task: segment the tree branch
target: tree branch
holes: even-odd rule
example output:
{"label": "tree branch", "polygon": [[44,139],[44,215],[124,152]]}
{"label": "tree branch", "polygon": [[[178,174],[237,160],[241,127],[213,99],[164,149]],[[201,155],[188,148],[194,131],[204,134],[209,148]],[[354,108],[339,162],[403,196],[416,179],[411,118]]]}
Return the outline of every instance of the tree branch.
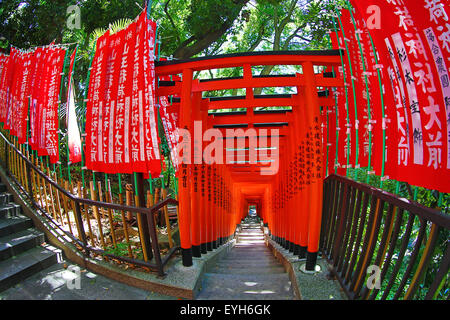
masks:
{"label": "tree branch", "polygon": [[[186,59],[191,57],[201,52],[207,48],[213,43],[226,33],[229,28],[232,27],[233,23],[239,14],[241,10],[236,10],[237,13],[227,17],[226,21],[223,21],[216,31],[210,32],[206,30],[201,34],[193,35],[188,41],[183,43],[177,48],[173,54],[175,58],[180,59]],[[241,9],[249,0],[238,0],[234,3]],[[189,47],[188,45],[193,42]]]}
{"label": "tree branch", "polygon": [[169,0],[165,3],[164,10],[164,11],[172,26],[176,32],[176,37],[179,43],[181,43],[181,39],[180,38],[178,29],[175,24],[168,10],[168,6],[171,0]]}

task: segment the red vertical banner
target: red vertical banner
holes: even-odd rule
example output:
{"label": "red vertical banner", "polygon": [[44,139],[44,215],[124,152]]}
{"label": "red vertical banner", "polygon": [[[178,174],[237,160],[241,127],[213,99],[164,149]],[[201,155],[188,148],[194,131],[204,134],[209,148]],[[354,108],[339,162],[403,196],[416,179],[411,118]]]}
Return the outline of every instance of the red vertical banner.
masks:
{"label": "red vertical banner", "polygon": [[59,148],[58,131],[59,127],[58,108],[60,103],[59,98],[61,82],[61,75],[63,71],[64,62],[66,51],[62,49],[55,49],[50,64],[49,84],[48,86],[45,117],[43,119],[43,126],[42,126],[44,138],[44,148],[49,157],[50,163],[56,163],[59,159]]}
{"label": "red vertical banner", "polygon": [[[424,49],[427,59],[423,62],[416,62],[415,66],[419,68],[415,74],[417,80],[425,91],[428,101],[424,109],[426,121],[425,127],[426,135],[425,149],[428,154],[427,166],[444,174],[450,169],[450,78],[449,74],[450,60],[450,2],[446,0],[428,1],[424,0],[406,4],[408,10],[413,17],[417,33],[408,42],[411,53],[419,55]],[[443,175],[437,174],[431,184],[439,185],[447,193],[450,189],[450,179],[440,179]]]}
{"label": "red vertical banner", "polygon": [[[387,3],[380,0],[366,2],[353,1],[366,21],[374,21],[368,6],[378,6],[380,22],[390,21],[390,28],[377,28],[369,26],[377,50],[387,52],[384,67],[389,77],[394,99],[386,104],[386,111],[388,118],[384,120],[384,125],[393,125],[390,110],[396,109],[397,144],[397,161],[391,161],[389,146],[394,145],[389,139],[386,166],[386,173],[391,178],[408,182],[412,184],[443,191],[450,190],[449,179],[442,179],[442,176],[448,174],[449,148],[448,111],[446,107],[446,92],[448,85],[448,71],[445,64],[445,52],[450,50],[448,46],[448,33],[449,29],[447,7],[448,1],[431,1],[425,0],[410,2],[399,0]],[[418,175],[419,170],[422,174]]]}
{"label": "red vertical banner", "polygon": [[11,47],[10,59],[11,67],[8,82],[7,92],[6,101],[7,99],[6,106],[6,111],[5,124],[4,129],[11,130],[11,134],[15,135],[15,128],[12,124],[12,118],[15,116],[14,111],[16,106],[17,96],[17,79],[21,73],[21,65],[19,61],[21,54],[17,49]]}
{"label": "red vertical banner", "polygon": [[27,122],[29,102],[29,91],[30,79],[33,72],[34,67],[33,60],[33,53],[28,53],[23,56],[23,64],[21,80],[20,85],[20,91],[18,103],[17,117],[17,121],[15,123],[18,141],[21,145],[27,141]]}
{"label": "red vertical banner", "polygon": [[[6,63],[7,59],[7,56],[2,53],[0,53],[0,80],[1,78],[3,73],[3,71],[5,68]],[[1,84],[1,80],[0,81],[0,86]]]}
{"label": "red vertical banner", "polygon": [[5,121],[5,116],[4,116],[6,108],[6,98],[5,100],[7,89],[7,81],[9,70],[10,60],[10,56],[3,56],[2,67],[2,72],[0,78],[0,122],[4,123]]}
{"label": "red vertical banner", "polygon": [[86,165],[88,169],[95,170],[99,170],[103,161],[103,147],[102,149],[103,129],[102,125],[103,117],[104,89],[105,85],[106,69],[110,35],[108,30],[106,33],[97,39],[96,48],[96,52],[92,64],[91,75],[89,85],[86,120]]}
{"label": "red vertical banner", "polygon": [[136,20],[123,30],[111,35],[107,33],[98,39],[96,52],[93,61],[88,96],[86,130],[86,162],[87,168],[108,173],[126,173],[141,172],[159,176],[161,168],[158,139],[156,107],[155,103],[154,64],[153,52],[156,24],[147,20],[145,11]]}
{"label": "red vertical banner", "polygon": [[45,124],[47,116],[47,106],[48,94],[47,94],[50,83],[51,67],[51,62],[54,54],[54,50],[49,48],[45,56],[43,61],[44,65],[44,74],[42,78],[42,85],[39,96],[38,105],[38,109],[36,117],[37,122],[36,125],[36,138],[37,142],[36,149],[38,153],[38,156],[44,156],[48,155],[45,149]]}
{"label": "red vertical banner", "polygon": [[142,49],[145,43],[145,37],[146,29],[145,20],[142,19],[143,15],[141,14],[136,24],[133,37],[135,38],[134,44],[132,48],[133,55],[132,56],[132,88],[131,111],[130,141],[131,155],[131,161],[133,164],[133,172],[147,172],[145,149],[144,120],[144,95],[143,90],[144,86],[143,69],[143,53]]}
{"label": "red vertical banner", "polygon": [[119,76],[118,92],[116,114],[116,131],[114,143],[114,149],[116,166],[124,173],[132,173],[134,169],[130,167],[131,162],[130,157],[130,143],[131,103],[133,80],[133,57],[135,40],[133,36],[136,28],[136,23],[133,23],[125,29],[124,42],[124,46],[121,58],[121,62]]}
{"label": "red vertical banner", "polygon": [[46,59],[48,53],[48,49],[37,48],[35,52],[35,57],[34,57],[36,66],[34,74],[31,82],[30,101],[31,99],[30,114],[30,131],[29,144],[32,149],[37,151],[38,139],[38,128],[40,109],[42,94],[45,85],[44,81],[46,80],[46,66],[44,62]]}
{"label": "red vertical banner", "polygon": [[172,163],[176,173],[178,170],[178,166],[179,166],[176,147],[179,139],[177,130],[178,128],[178,113],[174,112],[170,110],[171,108],[168,101],[167,97],[160,97],[160,106],[159,111],[167,141],[170,149],[170,155]]}
{"label": "red vertical banner", "polygon": [[115,173],[119,172],[115,166],[114,144],[116,131],[116,119],[119,119],[122,115],[118,109],[118,98],[119,76],[121,65],[122,52],[124,48],[125,36],[125,30],[122,30],[112,36],[110,43],[109,54],[106,77],[107,86],[105,92],[106,109],[103,127],[104,128],[103,143],[104,162],[103,171],[106,173]]}
{"label": "red vertical banner", "polygon": [[[145,150],[148,170],[153,177],[159,176],[161,169],[161,158],[159,148],[158,122],[156,104],[156,80],[154,63],[155,59],[155,55],[156,23],[150,20],[147,20],[147,26],[145,35],[144,54],[144,76],[145,110],[145,117],[144,121],[145,127]],[[141,14],[146,17],[146,12]]]}

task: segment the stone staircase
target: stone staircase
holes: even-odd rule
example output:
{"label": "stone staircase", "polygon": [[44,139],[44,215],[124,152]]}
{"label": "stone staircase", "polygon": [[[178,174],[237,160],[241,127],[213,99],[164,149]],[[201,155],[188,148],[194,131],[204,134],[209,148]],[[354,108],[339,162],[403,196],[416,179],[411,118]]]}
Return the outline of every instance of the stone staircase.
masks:
{"label": "stone staircase", "polygon": [[236,244],[227,256],[218,261],[215,266],[204,275],[202,285],[202,289],[196,298],[199,300],[293,300],[295,297],[289,277],[284,268],[272,254],[266,246],[264,242],[264,237],[259,220],[256,218],[246,218],[238,235],[238,239]]}
{"label": "stone staircase", "polygon": [[0,183],[0,292],[1,292],[15,285],[24,279],[56,263],[57,263],[57,255],[53,247],[44,244],[45,239],[44,234],[33,228],[32,220],[26,217],[21,214],[21,207],[13,202],[12,195],[6,192],[6,186]]}

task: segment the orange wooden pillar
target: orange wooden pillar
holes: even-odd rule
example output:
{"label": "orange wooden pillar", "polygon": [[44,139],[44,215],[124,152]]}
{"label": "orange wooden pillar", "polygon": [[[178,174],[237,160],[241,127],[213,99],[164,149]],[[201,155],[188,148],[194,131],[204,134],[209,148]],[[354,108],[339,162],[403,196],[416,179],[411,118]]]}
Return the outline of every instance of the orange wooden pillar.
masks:
{"label": "orange wooden pillar", "polygon": [[[313,160],[315,164],[313,169],[314,179],[312,179],[311,188],[311,211],[309,220],[308,237],[308,244],[306,270],[314,270],[316,264],[320,235],[322,211],[323,191],[322,162],[322,150],[321,139],[313,139],[315,145],[313,146],[315,150],[320,151]],[[308,107],[308,122],[310,122],[312,126],[312,133],[315,137],[316,134],[321,134],[320,125],[320,107],[317,94],[317,86],[315,78],[313,65],[310,61],[303,64],[303,71],[305,82],[305,100]]]}
{"label": "orange wooden pillar", "polygon": [[293,253],[295,245],[295,241],[296,225],[295,220],[297,212],[295,205],[295,189],[294,182],[296,174],[295,171],[295,154],[296,148],[294,136],[296,135],[294,124],[293,126],[292,121],[289,126],[289,143],[288,145],[289,149],[289,153],[288,184],[288,213],[289,235],[288,250]]}
{"label": "orange wooden pillar", "polygon": [[212,169],[212,165],[207,165],[206,168],[207,190],[206,212],[207,230],[207,234],[206,238],[208,242],[207,243],[207,250],[210,251],[213,249],[213,242],[214,238],[213,229],[213,192]]}
{"label": "orange wooden pillar", "polygon": [[[293,184],[293,191],[294,193],[292,201],[293,209],[295,213],[293,219],[292,223],[295,227],[294,228],[294,239],[293,254],[297,256],[300,252],[300,231],[302,210],[301,195],[301,183],[300,185],[301,178],[299,174],[300,170],[300,160],[301,154],[299,149],[300,145],[300,137],[303,129],[300,124],[300,107],[298,103],[297,105],[293,106],[293,113],[292,130],[293,132],[290,138],[291,143],[294,147],[294,151],[292,157],[293,165],[294,169],[293,174],[294,179]],[[297,89],[297,95],[300,95],[298,88]]]}
{"label": "orange wooden pillar", "polygon": [[218,209],[220,217],[219,222],[219,235],[220,245],[224,244],[225,236],[225,222],[224,205],[223,207],[224,201],[224,193],[223,172],[223,165],[219,165],[219,178],[218,176],[219,184],[219,194]]}
{"label": "orange wooden pillar", "polygon": [[[200,165],[202,161],[202,153],[200,149],[202,148],[202,138],[203,134],[200,122],[200,114],[201,92],[196,92],[192,94],[191,109],[192,107],[191,132],[192,143],[191,145],[192,159],[193,163],[191,167],[191,227],[192,253],[194,257],[201,257],[201,232],[203,222],[200,211]],[[198,83],[198,80],[194,81]]]}
{"label": "orange wooden pillar", "polygon": [[208,235],[208,230],[210,226],[208,222],[209,219],[208,214],[207,191],[206,178],[207,174],[206,169],[207,166],[204,161],[203,156],[204,145],[203,140],[203,136],[204,132],[208,127],[208,105],[204,102],[202,98],[202,94],[200,92],[199,96],[200,102],[200,118],[202,122],[202,131],[200,139],[200,148],[199,152],[200,162],[200,203],[200,218],[201,224],[200,233],[200,246],[202,254],[206,254],[208,250],[208,242],[210,241]]}
{"label": "orange wooden pillar", "polygon": [[[191,151],[190,147],[186,147],[183,151],[182,163],[180,170],[179,197],[179,219],[180,241],[183,265],[188,267],[193,265],[192,256],[191,229],[191,200],[190,193],[191,181],[190,177],[191,173]],[[181,92],[181,99],[179,121],[180,128],[185,130],[186,135],[182,137],[184,143],[190,143],[191,135],[187,136],[187,132],[191,131],[191,118],[192,103],[191,98],[193,73],[192,69],[183,69],[183,78]]]}
{"label": "orange wooden pillar", "polygon": [[211,208],[212,220],[212,224],[211,222],[212,230],[212,234],[213,238],[212,239],[213,249],[216,249],[218,246],[218,230],[217,226],[218,222],[217,199],[218,188],[217,187],[217,165],[212,163],[211,168],[212,166],[211,174],[212,196]]}
{"label": "orange wooden pillar", "polygon": [[207,229],[209,228],[208,223],[208,219],[206,211],[207,207],[206,190],[206,166],[207,165],[203,164],[199,166],[200,168],[200,206],[199,211],[200,209],[201,225],[201,235],[200,239],[201,245],[201,253],[206,255],[207,251],[207,246],[208,240],[207,238],[208,234]]}
{"label": "orange wooden pillar", "polygon": [[[288,247],[287,237],[288,235],[288,224],[287,195],[287,189],[288,167],[288,162],[287,164],[288,157],[283,157],[281,162],[282,166],[281,187],[281,218],[280,225],[282,229],[282,245],[286,250]],[[287,149],[283,140],[283,148],[286,153]]]}
{"label": "orange wooden pillar", "polygon": [[298,198],[299,214],[296,221],[298,226],[297,242],[299,243],[298,256],[302,259],[306,257],[307,246],[308,242],[308,225],[310,201],[311,200],[309,194],[310,190],[307,181],[307,175],[310,174],[307,170],[306,164],[308,159],[307,157],[308,143],[306,139],[308,124],[306,120],[307,112],[307,106],[304,100],[304,88],[298,86],[297,88],[299,97],[298,114],[296,119],[299,128],[298,135],[298,141],[299,145],[298,148],[300,157],[299,161],[300,169],[299,175],[300,183],[300,190]]}

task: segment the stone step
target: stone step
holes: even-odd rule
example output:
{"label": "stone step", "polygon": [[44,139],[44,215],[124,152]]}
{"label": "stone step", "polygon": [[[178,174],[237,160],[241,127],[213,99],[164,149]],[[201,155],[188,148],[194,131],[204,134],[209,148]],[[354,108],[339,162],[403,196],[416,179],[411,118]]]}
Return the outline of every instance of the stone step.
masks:
{"label": "stone step", "polygon": [[0,238],[0,262],[8,259],[11,257],[16,256],[20,254],[25,251],[38,246],[46,240],[43,233],[31,228],[11,234],[10,234]]}
{"label": "stone step", "polygon": [[0,205],[0,219],[5,219],[20,215],[21,213],[21,207],[18,205],[14,203],[10,202],[11,203],[8,203]]}
{"label": "stone step", "polygon": [[217,266],[208,271],[209,273],[226,274],[247,275],[251,275],[256,274],[261,275],[266,274],[264,275],[279,274],[279,273],[284,274],[285,270],[281,265],[265,266],[258,267],[252,266],[241,266],[236,265],[222,266],[217,265]]}
{"label": "stone step", "polygon": [[0,292],[5,290],[10,287],[14,286],[22,280],[54,264],[57,262],[57,254],[54,252],[40,246],[26,251],[16,256],[4,261],[0,261]]}
{"label": "stone step", "polygon": [[243,251],[252,248],[253,248],[256,250],[260,250],[264,248],[266,251],[267,249],[267,248],[264,242],[256,243],[247,243],[243,242],[239,243],[240,242],[236,243],[233,250],[236,250],[244,252],[246,251]]}
{"label": "stone step", "polygon": [[11,195],[13,194],[7,193],[0,193],[0,204],[5,204],[11,202],[15,201],[14,200],[13,196]]}
{"label": "stone step", "polygon": [[237,257],[245,259],[246,258],[250,258],[269,257],[273,257],[273,255],[269,252],[267,250],[249,251],[241,250],[237,250],[229,253],[227,257]]}
{"label": "stone step", "polygon": [[220,300],[286,300],[293,299],[293,294],[290,282],[287,275],[282,273],[254,275],[248,274],[243,275],[235,274],[226,274],[206,273],[203,283],[203,289],[196,298],[199,300],[211,300],[215,299]]}
{"label": "stone step", "polygon": [[241,236],[239,235],[238,237],[239,241],[245,242],[246,241],[264,241],[264,236],[259,235],[255,236],[251,236],[245,235]]}
{"label": "stone step", "polygon": [[279,263],[273,256],[269,255],[264,255],[264,256],[256,254],[249,255],[249,256],[234,255],[230,255],[223,259],[218,261],[217,263],[233,263],[240,264],[259,263],[257,264],[266,263]]}
{"label": "stone step", "polygon": [[235,252],[231,252],[227,255],[226,259],[238,259],[242,260],[255,259],[273,259],[273,255],[269,252],[265,251],[253,252],[243,252],[237,251]]}
{"label": "stone step", "polygon": [[7,219],[0,219],[0,238],[10,234],[31,228],[33,225],[32,220],[24,216],[18,216]]}

